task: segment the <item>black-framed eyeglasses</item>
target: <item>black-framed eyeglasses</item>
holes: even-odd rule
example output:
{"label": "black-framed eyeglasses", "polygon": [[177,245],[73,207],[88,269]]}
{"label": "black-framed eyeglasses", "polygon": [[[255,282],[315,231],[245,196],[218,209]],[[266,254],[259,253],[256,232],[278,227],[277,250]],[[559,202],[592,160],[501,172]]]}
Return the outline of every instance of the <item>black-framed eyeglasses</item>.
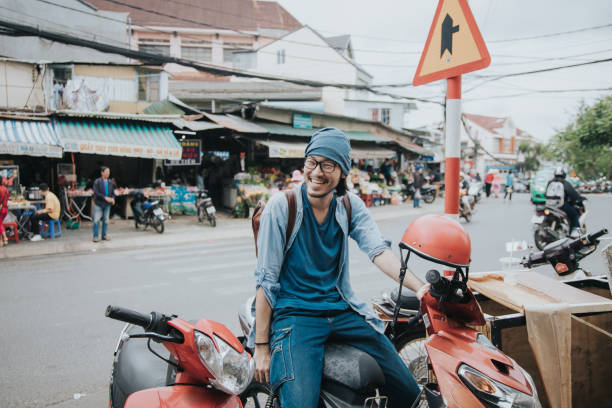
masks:
{"label": "black-framed eyeglasses", "polygon": [[312,170],[316,169],[317,165],[320,167],[323,173],[332,173],[335,171],[337,164],[331,161],[326,160],[320,162],[311,157],[307,157],[304,163],[304,168],[307,170]]}

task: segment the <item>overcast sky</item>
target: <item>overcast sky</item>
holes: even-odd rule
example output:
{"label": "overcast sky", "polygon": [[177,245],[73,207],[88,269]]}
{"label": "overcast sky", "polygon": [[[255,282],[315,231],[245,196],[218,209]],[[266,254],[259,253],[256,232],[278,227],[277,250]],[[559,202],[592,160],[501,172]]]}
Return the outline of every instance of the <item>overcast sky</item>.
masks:
{"label": "overcast sky", "polygon": [[[581,101],[591,103],[601,95],[612,95],[611,91],[599,91],[560,93],[532,93],[537,90],[552,90],[612,88],[612,62],[608,62],[532,75],[494,80],[480,77],[519,72],[609,58],[612,57],[612,17],[609,0],[470,0],[469,4],[492,57],[491,65],[486,69],[463,75],[463,112],[495,116],[510,116],[517,126],[541,140],[547,140],[570,121]],[[307,0],[277,0],[303,24],[307,24],[327,36],[351,33],[357,62],[373,75],[375,84],[411,82],[430,28],[438,2],[433,0]],[[443,120],[441,108],[431,104],[418,104],[419,110],[410,116],[409,127],[416,127]],[[395,93],[443,100],[445,81],[439,81],[429,85],[388,90]],[[584,29],[604,25],[611,25],[603,28],[533,39],[514,41],[503,41]]]}

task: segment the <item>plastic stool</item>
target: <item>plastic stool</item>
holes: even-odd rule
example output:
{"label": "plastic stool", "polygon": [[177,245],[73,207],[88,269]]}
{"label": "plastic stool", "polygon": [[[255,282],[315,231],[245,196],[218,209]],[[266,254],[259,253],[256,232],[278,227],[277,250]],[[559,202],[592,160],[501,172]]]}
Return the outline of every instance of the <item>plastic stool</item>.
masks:
{"label": "plastic stool", "polygon": [[62,234],[60,220],[50,220],[48,221],[41,221],[43,228],[41,228],[41,236],[48,237],[53,239],[57,236],[61,236]]}
{"label": "plastic stool", "polygon": [[13,234],[14,235],[9,237],[7,233],[7,239],[16,241],[15,242],[15,243],[19,243],[19,233],[18,229],[17,224],[16,222],[4,222],[3,225],[4,228],[12,228]]}

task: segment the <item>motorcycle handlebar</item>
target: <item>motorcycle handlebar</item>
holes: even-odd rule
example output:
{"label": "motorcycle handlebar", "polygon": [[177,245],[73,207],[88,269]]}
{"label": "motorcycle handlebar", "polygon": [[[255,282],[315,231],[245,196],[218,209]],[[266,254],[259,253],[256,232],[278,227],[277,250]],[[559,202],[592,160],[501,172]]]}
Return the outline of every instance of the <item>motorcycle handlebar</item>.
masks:
{"label": "motorcycle handlebar", "polygon": [[609,231],[605,228],[601,230],[592,234],[587,235],[587,239],[591,244],[595,240],[602,236],[607,234],[608,232]]}
{"label": "motorcycle handlebar", "polygon": [[[595,244],[595,241],[600,237],[607,234],[608,230],[604,228],[592,234],[577,238],[569,242],[565,250],[572,250],[577,251],[587,246]],[[525,267],[529,268],[533,266],[548,262],[547,254],[555,252],[560,248],[556,246],[539,252],[529,254],[529,256],[522,259],[521,264]]]}
{"label": "motorcycle handlebar", "polygon": [[427,272],[425,277],[427,282],[431,285],[430,292],[434,297],[438,297],[446,293],[448,284],[447,280],[441,277],[440,273],[436,270],[431,269]]}
{"label": "motorcycle handlebar", "polygon": [[128,323],[140,326],[147,329],[152,325],[153,315],[151,314],[147,315],[128,309],[120,307],[109,305],[106,310],[105,316],[110,318]]}

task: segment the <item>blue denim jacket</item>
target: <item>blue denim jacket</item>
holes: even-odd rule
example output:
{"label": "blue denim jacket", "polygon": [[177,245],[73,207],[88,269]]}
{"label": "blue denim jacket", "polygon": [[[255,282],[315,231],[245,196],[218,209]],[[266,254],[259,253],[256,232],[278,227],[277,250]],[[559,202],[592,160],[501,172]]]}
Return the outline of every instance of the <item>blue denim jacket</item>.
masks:
{"label": "blue denim jacket", "polygon": [[[271,197],[265,207],[261,217],[257,241],[258,255],[255,271],[256,291],[261,286],[270,305],[273,310],[280,288],[279,279],[285,256],[296,237],[303,219],[303,210],[302,197],[300,190],[302,182],[294,187],[297,208],[295,224],[287,246],[285,242],[288,219],[288,202],[284,194],[277,194]],[[352,193],[348,192],[350,198],[351,206],[351,226],[349,230],[347,212],[338,196],[335,216],[344,233],[344,239],[341,251],[339,270],[339,276],[336,286],[340,294],[352,309],[363,316],[377,331],[382,333],[384,329],[383,323],[376,317],[372,309],[367,304],[356,297],[350,285],[349,268],[348,233],[350,229],[350,235],[357,243],[362,251],[367,254],[371,261],[384,250],[390,248],[391,242],[383,238],[377,226],[362,200]],[[255,327],[253,326],[248,341],[249,347],[254,347]],[[255,313],[254,303],[251,312]]]}

